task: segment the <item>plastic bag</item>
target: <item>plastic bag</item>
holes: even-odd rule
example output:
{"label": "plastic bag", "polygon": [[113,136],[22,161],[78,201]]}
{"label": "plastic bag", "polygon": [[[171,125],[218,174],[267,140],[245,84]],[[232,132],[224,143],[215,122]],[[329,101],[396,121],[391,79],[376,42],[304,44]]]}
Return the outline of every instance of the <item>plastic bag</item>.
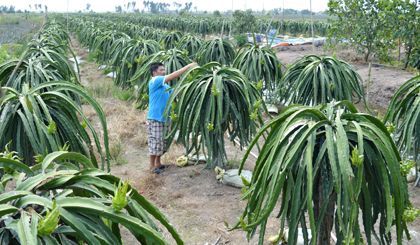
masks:
{"label": "plastic bag", "polygon": [[244,187],[247,188],[244,184],[242,180],[241,176],[245,178],[248,182],[251,182],[252,176],[252,172],[247,170],[242,170],[241,175],[238,175],[239,169],[233,169],[226,171],[216,166],[215,171],[217,175],[216,178],[220,180],[221,183],[232,186],[240,188]]}

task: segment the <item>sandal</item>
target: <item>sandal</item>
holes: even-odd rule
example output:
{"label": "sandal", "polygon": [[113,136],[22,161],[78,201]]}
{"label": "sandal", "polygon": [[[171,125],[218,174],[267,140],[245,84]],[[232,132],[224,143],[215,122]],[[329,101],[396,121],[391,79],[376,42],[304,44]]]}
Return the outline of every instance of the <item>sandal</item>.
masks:
{"label": "sandal", "polygon": [[159,174],[163,172],[164,170],[159,168],[155,168],[153,171],[153,173]]}
{"label": "sandal", "polygon": [[168,168],[172,165],[169,164],[162,164],[161,168],[160,166],[159,169],[164,170],[162,169]]}

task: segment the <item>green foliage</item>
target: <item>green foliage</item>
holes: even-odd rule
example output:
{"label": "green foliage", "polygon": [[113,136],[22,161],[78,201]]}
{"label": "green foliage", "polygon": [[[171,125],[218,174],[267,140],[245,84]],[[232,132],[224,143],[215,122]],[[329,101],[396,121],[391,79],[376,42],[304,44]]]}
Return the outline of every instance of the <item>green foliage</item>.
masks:
{"label": "green foliage", "polygon": [[234,35],[242,34],[250,31],[249,27],[255,25],[256,21],[256,19],[254,15],[253,14],[251,9],[249,9],[245,11],[237,10],[233,12],[232,31]]}
{"label": "green foliage", "polygon": [[[179,101],[173,105],[174,109],[171,112],[172,124],[169,139],[171,143],[176,133],[179,130],[178,142],[182,142],[187,150],[187,154],[193,151],[199,152],[200,147],[209,157],[206,167],[210,167],[213,165],[221,166],[226,158],[225,146],[224,141],[225,133],[229,132],[231,141],[238,138],[242,146],[246,146],[253,136],[256,131],[256,126],[263,123],[260,108],[255,109],[258,116],[255,121],[250,119],[253,111],[253,104],[260,99],[259,91],[247,79],[239,70],[228,67],[222,67],[217,63],[210,63],[201,67],[197,66],[190,69],[180,77],[181,79],[174,87],[165,110],[164,115],[169,115],[170,107],[175,101],[176,95],[179,94]],[[196,141],[190,143],[190,136],[195,139],[199,135],[201,135],[201,143]]]}
{"label": "green foliage", "polygon": [[166,49],[172,49],[177,47],[179,43],[183,36],[184,35],[180,32],[178,31],[173,31],[171,32],[165,32],[162,36],[159,42],[162,43],[163,43],[163,47]]}
{"label": "green foliage", "polygon": [[[88,133],[80,124],[78,116],[81,116],[88,126],[92,134],[97,150],[101,156],[102,166],[104,170],[105,158],[109,158],[107,127],[104,112],[100,106],[89,93],[82,88],[67,82],[48,82],[29,89],[28,85],[23,84],[20,92],[8,87],[8,91],[3,101],[0,105],[0,114],[3,118],[3,122],[0,126],[0,147],[2,148],[11,141],[11,148],[21,153],[20,156],[27,165],[33,165],[33,156],[40,155],[45,156],[50,152],[57,151],[68,142],[71,150],[82,154],[90,158],[97,168],[97,163],[91,138]],[[66,95],[70,93],[82,97],[91,105],[98,115],[103,129],[106,157],[102,152],[102,147],[95,129],[83,113],[79,105],[74,102],[72,98]],[[46,92],[45,88],[53,88]]]}
{"label": "green foliage", "polygon": [[[380,1],[372,0],[331,0],[328,4],[329,9],[328,13],[336,18],[332,19],[332,26],[328,33],[328,47],[334,47],[339,43],[345,47],[351,47],[356,48],[357,52],[365,55],[365,61],[368,61],[369,56],[372,54],[385,60],[390,59],[389,50],[395,47],[394,43],[390,42],[391,38],[389,32],[395,28],[385,11],[393,1],[389,0]],[[332,38],[338,42],[331,42]]]}
{"label": "green foliage", "polygon": [[[297,105],[288,106],[274,119],[263,126],[251,143],[241,163],[241,171],[252,148],[258,141],[262,135],[268,133],[267,137],[258,157],[249,189],[241,199],[249,198],[245,210],[238,223],[232,228],[241,228],[247,231],[249,239],[254,236],[256,231],[260,230],[260,242],[264,241],[264,237],[267,220],[279,201],[281,208],[277,215],[280,220],[280,230],[279,234],[283,234],[285,225],[289,228],[287,244],[296,244],[298,227],[306,231],[307,223],[305,217],[307,212],[312,238],[312,244],[322,244],[330,239],[330,233],[334,223],[337,240],[349,245],[351,240],[359,241],[362,237],[361,224],[359,224],[359,210],[363,221],[364,233],[368,244],[372,244],[372,237],[380,244],[390,244],[391,240],[390,226],[395,225],[398,245],[402,243],[403,229],[408,234],[403,216],[404,211],[409,205],[407,183],[400,173],[399,163],[401,159],[398,150],[383,123],[378,119],[370,115],[361,113],[348,101],[334,102],[321,106],[313,107]],[[357,154],[363,161],[358,167],[351,161],[350,154],[357,145]],[[305,244],[308,244],[308,234],[304,232]]]}
{"label": "green foliage", "polygon": [[182,51],[185,50],[187,51],[187,55],[191,58],[195,57],[196,54],[203,43],[204,41],[205,40],[193,34],[187,34],[180,40],[178,44],[177,49]]}
{"label": "green foliage", "polygon": [[153,40],[145,40],[143,38],[130,40],[121,48],[116,46],[113,52],[113,56],[111,62],[115,66],[119,67],[115,81],[114,81],[116,85],[121,87],[126,88],[132,85],[126,82],[131,79],[134,75],[139,66],[144,58],[155,53],[159,52],[162,48],[159,43]]}
{"label": "green foliage", "polygon": [[118,43],[118,45],[123,45],[124,42],[126,42],[131,39],[128,35],[122,32],[112,31],[104,31],[104,32],[97,34],[94,38],[93,47],[92,45],[91,52],[97,53],[96,54],[97,58],[97,62],[101,64],[107,64],[107,62],[111,60],[112,56],[112,52],[113,50],[112,45],[116,46],[115,45],[114,43]]}
{"label": "green foliage", "polygon": [[361,85],[363,80],[357,72],[347,63],[332,57],[323,55],[319,56],[313,55],[307,55],[287,68],[281,80],[277,95],[285,101],[295,104],[312,105],[324,104],[334,100],[350,100],[353,104],[353,97],[358,98],[357,104],[364,96],[364,91]]}
{"label": "green foliage", "polygon": [[204,43],[200,48],[197,53],[197,63],[200,65],[204,65],[210,62],[215,62],[219,63],[223,65],[231,65],[236,56],[236,52],[233,44],[230,40],[217,38],[216,39],[210,40],[205,41]]}
{"label": "green foliage", "polygon": [[413,68],[418,69],[416,70],[420,71],[420,47],[417,47],[412,50],[410,58],[408,60],[408,65]]}
{"label": "green foliage", "polygon": [[13,43],[8,43],[10,44],[6,44],[0,45],[0,63],[2,63],[7,60],[12,59],[14,59],[18,58],[22,48],[22,45]]}
{"label": "green foliage", "polygon": [[91,83],[86,89],[93,97],[98,98],[105,98],[109,96],[114,88],[112,84],[108,83],[100,83],[96,82],[98,83]]}
{"label": "green foliage", "polygon": [[[124,181],[110,174],[95,168],[88,158],[80,154],[63,151],[56,151],[46,155],[43,162],[30,168],[15,160],[0,158],[0,167],[5,168],[11,168],[13,172],[2,177],[0,186],[4,187],[9,180],[13,179],[17,180],[15,189],[6,193],[1,188],[0,209],[2,214],[0,225],[0,235],[2,243],[11,244],[77,244],[82,241],[88,244],[113,244],[118,245],[122,244],[121,227],[127,228],[134,236],[140,244],[169,244],[159,231],[156,221],[170,233],[177,244],[183,244],[181,238],[163,214],[154,206],[129,185],[128,180]],[[83,166],[82,170],[77,166]],[[70,161],[77,163],[73,165]]]}
{"label": "green foliage", "polygon": [[163,33],[162,31],[158,29],[155,29],[149,33],[145,38],[146,39],[151,40],[160,41],[160,40],[162,37]]}
{"label": "green foliage", "polygon": [[264,80],[262,89],[268,93],[275,90],[282,76],[281,63],[276,56],[273,51],[266,47],[261,48],[256,44],[245,44],[238,52],[238,54],[233,62],[233,67],[238,69],[247,76],[248,80],[252,82],[258,83]]}
{"label": "green foliage", "polygon": [[120,100],[125,101],[131,101],[135,100],[135,94],[134,94],[132,89],[127,89],[125,90],[117,87],[113,87],[115,88],[112,91],[113,97]]}
{"label": "green foliage", "polygon": [[394,95],[391,101],[383,121],[388,122],[395,126],[397,130],[396,130],[395,134],[400,136],[396,139],[396,143],[401,151],[403,151],[403,155],[413,155],[415,160],[417,160],[417,154],[420,149],[420,142],[419,138],[420,132],[420,119],[419,115],[420,109],[420,98],[419,94],[420,88],[420,76],[416,76],[408,81],[399,88]]}
{"label": "green foliage", "polygon": [[215,10],[214,12],[213,10],[213,16],[216,17],[222,17],[222,16],[219,10]]}
{"label": "green foliage", "polygon": [[248,43],[248,36],[245,34],[242,34],[234,36],[234,39],[237,45],[237,47],[241,48],[242,47],[246,44]]}
{"label": "green foliage", "polygon": [[[0,84],[4,87],[21,59],[23,61],[18,70],[12,78],[11,83],[8,85],[16,90],[20,90],[23,84],[29,83],[29,87],[34,87],[40,84],[51,81],[71,81],[77,84],[79,79],[79,77],[68,60],[67,53],[70,53],[75,59],[75,56],[68,45],[69,39],[68,35],[61,34],[55,30],[61,26],[57,25],[49,24],[46,28],[39,33],[36,38],[32,40],[21,49],[29,51],[26,53],[22,53],[20,59],[11,59],[1,64],[0,65]],[[79,67],[76,65],[77,71]]]}
{"label": "green foliage", "polygon": [[[392,23],[392,27],[388,30],[387,35],[391,36],[395,40],[405,43],[406,56],[405,69],[409,64],[413,64],[409,59],[414,47],[418,46],[418,41],[420,38],[420,28],[418,28],[420,24],[420,20],[418,7],[416,2],[412,2],[408,0],[394,0],[389,3],[387,7],[384,11],[384,15],[387,16],[386,20]],[[419,58],[417,53],[417,59]]]}

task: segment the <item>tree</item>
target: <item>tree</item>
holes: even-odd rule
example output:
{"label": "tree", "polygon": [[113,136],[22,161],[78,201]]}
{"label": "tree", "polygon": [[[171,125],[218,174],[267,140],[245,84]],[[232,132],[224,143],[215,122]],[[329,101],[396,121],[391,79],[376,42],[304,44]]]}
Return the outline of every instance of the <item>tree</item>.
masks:
{"label": "tree", "polygon": [[[359,0],[355,1],[351,0],[332,0],[328,3],[329,9],[327,13],[337,18],[332,19],[332,26],[328,32],[329,41],[334,38],[345,46],[350,46],[354,48],[359,52],[365,54],[365,61],[367,62],[371,54],[384,57],[388,56],[388,49],[392,47],[389,42],[385,42],[382,40],[389,40],[390,38],[385,31],[389,29],[392,24],[384,18],[384,11],[387,6],[389,6],[390,0],[379,1],[373,0]],[[350,42],[347,40],[353,40]]]}
{"label": "tree", "polygon": [[7,13],[15,13],[15,7],[16,6],[10,5],[9,10],[8,8]]}
{"label": "tree", "polygon": [[311,12],[307,9],[305,9],[301,11],[302,15],[309,15],[310,13]]}
{"label": "tree", "polygon": [[418,28],[420,21],[419,12],[415,3],[408,0],[395,0],[390,2],[390,5],[384,10],[388,20],[392,23],[392,27],[387,31],[387,35],[390,34],[394,40],[398,40],[400,44],[401,43],[405,43],[406,55],[405,68],[407,68],[409,59],[412,51],[415,46],[418,46],[418,41],[420,38],[420,28]]}
{"label": "tree", "polygon": [[216,17],[222,17],[222,16],[219,10],[215,10],[214,12],[213,10],[213,15]]}
{"label": "tree", "polygon": [[353,104],[353,98],[358,98],[357,104],[364,96],[364,92],[362,84],[362,79],[358,73],[348,63],[329,56],[325,56],[307,55],[297,61],[287,68],[279,83],[280,85],[277,94],[279,98],[287,98],[287,103],[292,104],[312,105],[325,104],[334,100],[338,101],[343,100],[350,100]]}
{"label": "tree", "polygon": [[87,2],[86,9],[88,12],[89,10],[91,6],[91,5],[92,4],[88,3]]}
{"label": "tree", "polygon": [[[277,117],[264,125],[248,147],[239,169],[240,173],[251,150],[264,133],[264,144],[257,160],[249,187],[240,200],[248,200],[242,216],[233,228],[242,228],[248,232],[248,239],[252,239],[258,228],[261,242],[263,241],[267,220],[275,209],[276,204],[280,204],[281,209],[274,214],[280,220],[279,237],[283,235],[285,224],[289,228],[287,244],[297,244],[298,226],[303,230],[304,244],[308,244],[307,224],[309,223],[311,235],[311,244],[330,245],[331,233],[334,224],[338,244],[361,244],[365,236],[368,244],[372,244],[372,237],[379,244],[390,244],[391,236],[390,230],[392,225],[396,226],[397,243],[402,245],[403,231],[409,236],[406,224],[410,205],[405,174],[400,171],[400,154],[384,124],[378,119],[368,114],[360,113],[348,100],[315,107],[292,105],[283,110]],[[363,222],[363,226],[359,220],[359,211]],[[362,238],[362,227],[364,231]]]}
{"label": "tree", "polygon": [[182,5],[183,4],[174,1],[172,4],[176,9],[177,10],[175,10],[177,14],[178,12],[180,7],[181,9]]}
{"label": "tree", "polygon": [[187,11],[185,12],[190,12],[192,4],[192,2],[188,2],[190,3],[186,2],[185,5],[184,9],[183,10]]}
{"label": "tree", "polygon": [[[391,23],[386,15],[384,10],[391,5],[392,0],[385,0],[381,1],[371,0],[331,0],[328,4],[329,9],[328,14],[337,17],[332,20],[332,25],[327,34],[328,38],[327,47],[331,47],[335,48],[338,43],[341,43],[345,48],[350,47],[354,48],[358,53],[362,53],[367,63],[370,55],[374,55],[386,61],[391,60],[389,49],[394,48],[396,43],[390,42],[390,36],[387,32],[393,28]],[[367,83],[367,90],[366,99],[368,105],[369,103],[369,96],[371,65],[370,60]],[[337,42],[332,42],[333,37]]]}
{"label": "tree", "polygon": [[293,15],[297,14],[297,10],[291,9],[285,9],[284,12],[284,14],[289,15]]}
{"label": "tree", "polygon": [[29,5],[30,11],[32,7],[29,3]]}
{"label": "tree", "polygon": [[115,6],[115,10],[118,14],[118,12],[121,13],[122,12],[122,8],[120,4],[119,6]]}
{"label": "tree", "polygon": [[[175,132],[179,130],[178,143],[183,143],[187,150],[187,154],[193,151],[198,153],[201,148],[208,157],[206,168],[216,167],[215,165],[222,166],[226,159],[225,143],[225,135],[228,131],[230,135],[229,140],[233,142],[236,137],[242,144],[246,146],[256,131],[256,127],[263,123],[261,115],[261,111],[260,107],[264,105],[256,86],[249,82],[243,74],[238,70],[234,68],[223,66],[215,62],[206,64],[202,67],[198,66],[189,69],[173,87],[173,91],[166,106],[164,114],[169,113],[169,108],[172,104],[171,118],[173,122],[171,128],[171,132],[169,136],[168,142],[172,142]],[[179,101],[175,104],[175,95],[179,95]]]}
{"label": "tree", "polygon": [[232,33],[235,35],[246,33],[252,31],[247,28],[254,26],[256,22],[256,19],[251,9],[249,9],[245,11],[237,10],[233,12],[232,31]]}

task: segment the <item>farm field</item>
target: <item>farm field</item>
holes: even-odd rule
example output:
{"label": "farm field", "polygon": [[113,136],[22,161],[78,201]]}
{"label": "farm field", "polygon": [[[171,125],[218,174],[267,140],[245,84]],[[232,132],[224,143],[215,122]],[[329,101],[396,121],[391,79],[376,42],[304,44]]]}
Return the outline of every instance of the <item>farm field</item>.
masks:
{"label": "farm field", "polygon": [[[165,214],[182,236],[186,244],[213,244],[218,240],[218,244],[259,244],[255,238],[248,243],[246,239],[246,232],[240,230],[228,231],[223,221],[234,224],[240,216],[245,205],[244,201],[238,201],[242,194],[239,188],[223,185],[216,180],[214,170],[210,169],[203,169],[203,165],[183,167],[176,167],[176,158],[185,154],[185,148],[180,145],[173,145],[168,153],[163,158],[164,164],[171,164],[172,168],[157,176],[148,171],[149,162],[147,140],[144,136],[147,132],[146,120],[147,110],[139,112],[133,109],[134,104],[115,99],[110,92],[107,96],[97,98],[102,104],[107,117],[109,130],[111,137],[123,139],[123,153],[121,157],[128,161],[124,164],[113,166],[110,172],[121,178],[131,180],[135,189],[144,191],[144,195]],[[394,93],[401,85],[415,75],[404,70],[395,68],[375,67],[372,74],[373,78],[371,106],[384,113]],[[84,61],[81,65],[81,80],[87,86],[112,85],[112,79],[104,75],[95,63]],[[312,54],[310,45],[279,48],[277,56],[283,64],[290,64],[308,54]],[[363,78],[367,79],[367,64],[360,61],[360,57],[348,55],[352,51],[341,51],[336,56],[349,62]],[[244,153],[236,146],[229,144],[226,150],[230,161],[236,169]],[[420,238],[420,220],[410,223],[410,230],[413,237],[412,241],[405,240],[404,244],[420,244],[415,237]],[[278,232],[278,220],[272,215],[267,228],[266,238]],[[77,40],[72,39],[72,49],[85,61],[89,53],[78,44]],[[411,183],[409,187],[410,198],[413,203],[420,203],[420,190]],[[125,236],[125,244],[139,244],[127,230]],[[255,158],[248,158],[244,169],[252,171],[255,165]],[[89,106],[82,106],[86,115],[91,115],[92,120],[98,120]],[[317,54],[323,54],[322,47],[317,47]],[[265,244],[272,244],[265,240]]]}
{"label": "farm field", "polygon": [[[306,244],[318,245],[337,244],[420,244],[420,188],[414,184],[420,171],[418,161],[420,149],[420,48],[416,41],[420,33],[404,16],[420,21],[418,5],[404,0],[372,2],[367,6],[361,0],[349,5],[330,0],[328,21],[288,20],[256,18],[251,10],[233,12],[232,19],[222,17],[217,10],[213,16],[194,16],[188,13],[191,3],[177,15],[158,15],[134,11],[135,2],[127,4],[126,12],[131,5],[133,13],[123,13],[120,5],[115,7],[116,13],[77,13],[68,15],[47,13],[36,20],[44,25],[36,32],[35,18],[26,22],[17,14],[14,19],[4,12],[1,21],[14,25],[13,33],[4,36],[7,43],[1,46],[0,73],[0,244],[200,244]],[[251,172],[253,177],[230,175],[230,169]],[[149,112],[164,120],[163,124],[146,119]],[[230,178],[240,188],[222,184]],[[324,36],[312,44],[309,35]],[[33,27],[16,34],[14,30],[22,30],[32,23]],[[265,41],[254,33],[267,33]],[[360,14],[367,8],[371,8],[370,15]],[[196,155],[196,164],[187,165]],[[148,151],[155,146],[156,156]],[[162,100],[162,105],[156,106],[156,99]]]}

